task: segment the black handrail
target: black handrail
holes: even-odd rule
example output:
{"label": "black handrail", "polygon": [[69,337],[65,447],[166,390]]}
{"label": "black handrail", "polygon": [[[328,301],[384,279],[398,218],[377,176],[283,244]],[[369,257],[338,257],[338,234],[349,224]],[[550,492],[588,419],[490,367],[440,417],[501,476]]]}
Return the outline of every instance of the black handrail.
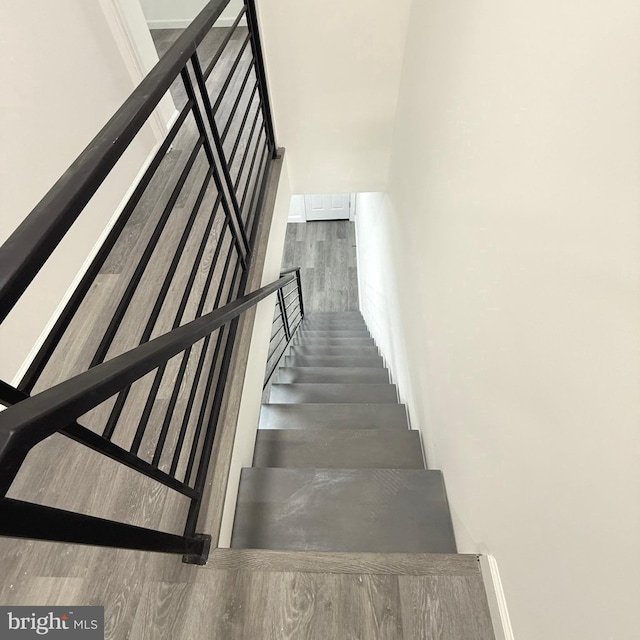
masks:
{"label": "black handrail", "polygon": [[[0,248],[0,323],[4,320],[83,210],[155,109],[227,5],[230,0],[211,0],[85,149]],[[261,49],[257,35],[251,39],[258,43],[256,68],[264,75]],[[265,123],[270,148],[275,149],[272,122]],[[267,100],[266,79],[258,77],[262,101]],[[247,0],[247,12],[255,17],[254,0]],[[271,119],[271,112],[268,103],[263,103],[263,112]],[[257,28],[257,23],[253,19],[253,26]]]}
{"label": "black handrail", "polygon": [[[202,339],[225,326],[262,300],[296,279],[291,273],[223,307],[61,383],[32,397],[24,399],[0,413],[0,516],[0,535],[6,535],[170,552],[184,553],[192,562],[205,560],[194,549],[200,544],[203,553],[210,539],[200,534],[174,536],[151,530],[7,498],[6,494],[30,450],[41,441],[72,423],[79,417]],[[34,518],[49,523],[48,526],[34,524]],[[85,536],[78,532],[79,527],[85,531]]]}
{"label": "black handrail", "polygon": [[[295,280],[291,279],[287,284],[295,284],[289,291],[285,291],[286,284],[278,290],[277,300],[272,325],[272,330],[267,361],[267,365],[263,388],[266,388],[273,375],[277,369],[281,360],[293,338],[304,317],[304,309],[300,267],[280,271],[281,278],[295,276]],[[292,301],[286,302],[288,297],[294,297]]]}
{"label": "black handrail", "polygon": [[[0,323],[7,316],[154,111],[164,94],[180,81],[187,95],[165,139],[158,147],[114,225],[71,296],[17,388],[0,380],[0,402],[9,408],[0,414],[0,535],[183,553],[187,562],[204,562],[211,537],[195,533],[241,313],[264,298],[300,280],[292,274],[245,296],[251,259],[276,147],[254,2],[247,0],[203,72],[198,48],[230,0],[211,0],[117,112],[0,249]],[[6,494],[30,449],[56,431],[166,486],[191,499],[183,536],[178,536],[8,498]],[[31,393],[114,250],[117,257],[123,232],[143,208],[156,206],[159,214],[144,220],[150,231],[141,241],[137,261],[122,279],[121,296],[111,316],[104,314],[105,329],[96,352],[86,358],[90,369],[30,398]],[[169,251],[170,258],[152,263],[161,282],[147,319],[137,316],[142,334],[127,336],[126,352],[107,361],[126,315],[160,246]],[[156,370],[138,422],[127,421],[126,404],[134,383]],[[100,434],[77,420],[113,396],[117,396]],[[172,385],[161,428],[149,434],[147,429],[161,385]],[[235,61],[221,86],[212,70],[225,53]],[[212,109],[227,102],[231,106],[224,122]],[[241,17],[247,15],[248,35],[239,34]],[[176,405],[183,392],[188,399],[177,417]],[[136,433],[126,446],[120,428]],[[175,277],[179,266],[188,277],[186,283]],[[207,277],[195,287],[196,277],[205,269]],[[180,363],[176,374],[169,364],[173,357]],[[237,42],[244,42],[240,52],[232,53]],[[170,289],[176,306],[167,303]],[[191,204],[188,189],[197,196]],[[169,331],[152,340],[150,336]]]}
{"label": "black handrail", "polygon": [[103,128],[8,239],[0,249],[0,323],[5,318],[98,189],[152,113],[179,73],[230,0],[212,0],[184,32]]}

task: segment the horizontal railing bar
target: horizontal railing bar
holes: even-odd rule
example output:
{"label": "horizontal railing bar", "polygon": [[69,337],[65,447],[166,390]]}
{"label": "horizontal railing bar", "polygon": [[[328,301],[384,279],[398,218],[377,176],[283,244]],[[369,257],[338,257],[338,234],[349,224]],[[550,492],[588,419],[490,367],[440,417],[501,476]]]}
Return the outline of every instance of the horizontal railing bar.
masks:
{"label": "horizontal railing bar", "polygon": [[277,337],[284,328],[284,325],[280,325],[280,326],[277,331],[273,334],[270,340],[270,343]]}
{"label": "horizontal railing bar", "polygon": [[269,151],[268,142],[265,138],[265,144],[261,156],[257,174],[253,188],[253,192],[249,201],[249,206],[247,214],[247,227],[253,231],[254,224],[257,217],[256,213],[258,208],[265,183],[268,173]]}
{"label": "horizontal railing bar", "polygon": [[[222,196],[222,204],[225,214],[230,220],[231,230],[235,237],[237,248],[246,267],[246,256],[251,250],[243,228],[236,216],[232,216],[227,197],[224,192],[217,159],[207,132],[204,120],[196,95],[194,86],[187,68],[185,67],[181,74],[185,90],[194,103],[193,113],[199,131],[205,138],[204,146],[206,154],[213,171],[214,180],[218,191]],[[196,76],[199,88],[201,88],[200,82],[204,82],[199,75],[201,73],[197,53],[191,59],[193,71]],[[213,118],[209,112],[209,97],[201,92],[201,97],[208,121],[214,123]],[[227,170],[222,161],[220,167],[223,173]],[[215,130],[213,126],[211,132],[215,142]],[[244,246],[239,240],[242,235]],[[234,202],[234,212],[236,207]]]}
{"label": "horizontal railing bar", "polygon": [[[245,154],[246,157],[246,151],[252,139],[255,128],[258,120],[258,117],[261,113],[259,99],[256,103],[256,113],[255,113],[249,135],[246,139]],[[228,164],[230,168],[232,167],[239,144],[242,137],[242,133],[245,122],[243,122],[242,127],[238,134],[233,148],[228,160]],[[245,115],[245,120],[250,112],[255,95],[255,88],[249,105],[249,106]],[[242,170],[243,163],[242,163],[235,180],[238,180]],[[238,183],[234,182],[236,189]]]}
{"label": "horizontal railing bar", "polygon": [[[160,460],[175,408],[184,376],[187,368],[192,348],[191,345],[182,355],[182,360],[175,381],[174,386],[161,428],[161,433],[156,446],[152,463],[158,464]],[[195,316],[200,317],[205,306],[210,290],[212,280],[215,273],[215,268],[210,268],[207,274]],[[211,264],[216,265],[224,242],[224,238],[227,228],[233,238],[233,233],[230,227],[229,218],[226,218],[219,236]],[[221,294],[220,284],[213,305],[213,309],[218,307]],[[231,240],[227,257],[228,261],[232,252],[231,247],[233,243]],[[161,378],[164,372],[165,365],[163,365],[158,372]],[[204,341],[206,345],[211,336],[207,336]],[[223,271],[222,281],[225,277],[226,271]],[[187,405],[185,413],[190,410]],[[199,375],[197,370],[195,378]],[[177,447],[181,441],[178,439]],[[171,469],[169,473],[173,475]]]}
{"label": "horizontal railing bar", "polygon": [[227,4],[229,0],[212,0],[203,9],[108,122],[0,248],[0,322],[4,320],[33,279],[45,263],[143,126],[188,60]]}
{"label": "horizontal railing bar", "polygon": [[296,295],[298,293],[297,289],[293,289],[283,296],[286,299],[292,295]]}
{"label": "horizontal railing bar", "polygon": [[275,353],[282,342],[282,341],[287,339],[287,336],[285,332],[273,349],[274,354]]}
{"label": "horizontal railing bar", "polygon": [[[253,154],[252,160],[248,171],[247,178],[243,192],[242,198],[240,202],[240,208],[241,212],[244,212],[244,207],[247,195],[249,191],[249,187],[253,176],[253,170],[255,165],[255,161],[257,157],[260,146],[261,133],[257,139],[255,148]],[[246,222],[247,227],[249,226],[248,221],[249,215],[249,211],[247,211]],[[266,136],[264,145],[267,147]],[[262,153],[264,154],[264,148]]]}
{"label": "horizontal railing bar", "polygon": [[243,155],[234,184],[234,190],[238,191],[246,162],[254,142],[254,132],[257,132],[255,143],[257,145],[262,134],[262,124],[256,127],[258,120],[258,115],[261,115],[259,108],[253,125],[244,150]]}
{"label": "horizontal railing bar", "polygon": [[222,86],[219,90],[219,94],[212,107],[212,113],[216,114],[222,102],[226,95],[226,92],[230,83],[241,60],[245,50],[250,41],[250,34],[247,34],[244,41],[228,74]]}
{"label": "horizontal railing bar", "polygon": [[[302,317],[300,313],[297,314],[297,315],[290,320],[290,324],[292,324]],[[293,335],[293,332],[292,333]]]}
{"label": "horizontal railing bar", "polygon": [[250,229],[250,239],[253,244],[256,240],[259,228],[259,224],[260,220],[258,212],[261,211],[264,206],[267,194],[267,189],[272,173],[273,163],[269,153],[267,154],[260,184],[256,191],[256,197],[255,206],[252,212],[252,219]]}
{"label": "horizontal railing bar", "polygon": [[131,384],[201,339],[215,331],[276,291],[294,276],[288,275],[238,299],[222,308],[203,316],[82,373],[0,412],[0,496],[5,494],[29,451],[36,444],[77,418],[100,404],[125,387]]}
{"label": "horizontal railing bar", "polygon": [[234,33],[240,21],[245,13],[245,7],[243,6],[230,28],[227,34],[214,55],[203,74],[204,78],[207,79],[213,70],[216,63],[217,63]]}
{"label": "horizontal railing bar", "polygon": [[173,534],[51,507],[8,498],[3,498],[0,502],[0,535],[15,537],[122,548],[200,556],[206,555],[207,541],[205,537],[190,537]]}
{"label": "horizontal railing bar", "polygon": [[[146,342],[151,336],[167,295],[187,242],[192,230],[212,177],[212,168],[210,167],[206,175],[180,239],[175,251],[169,268],[166,274],[159,294],[157,298],[139,343]],[[132,453],[137,454],[140,446],[154,405],[154,401],[146,402],[130,449]],[[156,397],[161,383],[161,377],[155,376],[148,399]],[[120,393],[118,399],[129,392],[132,387],[128,387]],[[115,423],[119,418],[120,414],[116,414]],[[174,321],[173,329],[177,325]]]}
{"label": "horizontal railing bar", "polygon": [[277,148],[270,105],[265,68],[260,35],[258,28],[258,23],[255,0],[245,0],[245,5],[247,9],[247,22],[249,33],[252,39],[252,51],[256,66],[257,75],[260,86],[260,105],[263,112],[267,142],[272,158],[275,158],[277,154]]}
{"label": "horizontal railing bar", "polygon": [[99,272],[122,233],[160,165],[166,156],[182,125],[191,111],[192,102],[188,101],[172,126],[167,136],[158,149],[140,181],[136,186],[133,193],[120,214],[113,228],[100,248],[94,259],[50,332],[19,385],[20,389],[30,393],[49,360],[59,342],[85,297]]}
{"label": "horizontal railing bar", "polygon": [[[99,435],[76,422],[61,428],[60,433],[83,445],[149,477],[158,481],[188,497],[194,497],[194,492],[192,488],[154,467],[148,463],[118,446],[104,439]],[[4,381],[0,381],[1,393],[3,404],[8,407],[30,398],[28,394],[11,386]]]}
{"label": "horizontal railing bar", "polygon": [[[224,161],[225,156],[223,145],[220,139],[214,113],[211,106],[210,98],[202,72],[199,57],[195,53],[191,60],[192,68],[194,73],[209,126],[209,132],[213,140],[218,156],[221,172],[228,189],[228,196],[231,201],[232,207],[234,213],[232,230],[237,228],[244,242],[247,255],[241,255],[243,267],[247,268],[247,258],[252,249],[240,215],[240,209],[232,183],[228,165]],[[226,214],[231,218],[231,213],[225,193],[223,195],[223,204]],[[217,171],[215,172],[218,188],[222,191],[221,182]],[[194,114],[197,111],[194,106]],[[188,85],[191,85],[190,79]]]}
{"label": "horizontal railing bar", "polygon": [[147,476],[188,497],[195,498],[195,493],[192,488],[135,455],[77,423],[74,423],[63,428],[60,432],[72,439],[118,462]]}
{"label": "horizontal railing bar", "polygon": [[[211,339],[212,333],[205,337],[200,353],[194,377],[194,382],[191,388],[183,416],[182,423],[175,448],[169,473],[174,476],[178,465],[191,414],[197,393],[198,385],[206,360],[209,343]],[[231,260],[232,252],[228,251],[214,304],[214,308],[218,306],[221,298],[229,267]],[[216,348],[212,362],[212,367],[215,366],[215,355],[219,347],[222,332],[220,331],[217,337]],[[181,373],[176,382],[176,388],[180,387],[185,370],[181,368]],[[232,298],[231,288],[226,300],[229,302]],[[206,390],[203,404],[207,402]],[[237,261],[236,266],[236,270],[239,263]]]}
{"label": "horizontal railing bar", "polygon": [[[231,168],[238,147],[250,112],[254,104],[254,100],[258,87],[257,83],[256,83],[250,95],[244,115],[239,127],[237,135],[228,160],[229,167]],[[256,104],[256,113],[255,120],[260,110],[259,101]]]}
{"label": "horizontal railing bar", "polygon": [[238,92],[232,108],[228,116],[227,122],[221,134],[221,141],[224,142],[234,119],[236,111],[240,103],[248,80],[253,67],[253,61],[251,61],[248,67]]}
{"label": "horizontal railing bar", "polygon": [[104,360],[113,341],[141,279],[156,248],[159,239],[163,232],[175,205],[191,171],[204,142],[204,137],[200,136],[196,142],[186,163],[173,189],[170,197],[151,235],[122,296],[89,366],[92,367]]}
{"label": "horizontal railing bar", "polygon": [[[198,493],[198,497],[191,501],[184,529],[186,535],[191,535],[195,532],[198,522],[198,517],[204,494],[208,471],[211,460],[215,437],[220,418],[224,394],[239,323],[239,316],[230,323],[228,336],[211,410],[208,420],[208,427],[206,431],[194,484],[194,488]],[[237,294],[245,291],[248,277],[248,271],[244,270],[238,284]],[[233,291],[236,284],[232,284]]]}

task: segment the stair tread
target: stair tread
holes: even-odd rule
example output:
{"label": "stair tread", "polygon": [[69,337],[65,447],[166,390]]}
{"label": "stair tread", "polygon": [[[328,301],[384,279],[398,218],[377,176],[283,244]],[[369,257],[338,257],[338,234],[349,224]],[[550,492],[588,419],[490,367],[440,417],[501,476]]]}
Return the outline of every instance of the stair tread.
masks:
{"label": "stair tread", "polygon": [[428,553],[456,553],[456,546],[441,473],[437,471],[385,469],[298,469],[244,468],[242,473],[231,546],[235,548],[249,548],[295,550]]}
{"label": "stair tread", "polygon": [[293,429],[258,430],[253,463],[254,467],[305,468],[368,468],[425,469],[419,434],[417,431],[403,430],[362,429],[326,430]]}
{"label": "stair tread", "polygon": [[388,383],[379,384],[375,383],[364,384],[352,383],[275,383],[271,385],[270,403],[389,403],[398,403],[396,386]]}
{"label": "stair tread", "polygon": [[261,409],[259,429],[285,429],[290,428],[321,429],[372,428],[408,430],[408,425],[405,406],[397,404],[311,403],[305,404],[264,404]]}
{"label": "stair tread", "polygon": [[389,372],[381,367],[280,367],[275,375],[274,382],[287,383],[333,383],[342,382],[365,383],[389,383]]}

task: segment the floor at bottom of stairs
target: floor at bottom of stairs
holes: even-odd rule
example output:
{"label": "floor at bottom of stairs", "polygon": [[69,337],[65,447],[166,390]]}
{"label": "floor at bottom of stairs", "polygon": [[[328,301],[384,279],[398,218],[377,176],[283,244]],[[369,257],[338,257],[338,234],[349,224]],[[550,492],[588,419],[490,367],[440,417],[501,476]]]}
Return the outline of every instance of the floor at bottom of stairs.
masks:
{"label": "floor at bottom of stairs", "polygon": [[[402,574],[374,573],[361,569],[339,572],[316,572],[307,561],[305,570],[232,570],[216,562],[216,550],[207,566],[183,565],[179,556],[6,539],[0,541],[0,555],[3,571],[0,600],[4,606],[32,605],[65,606],[99,605],[105,608],[105,639],[110,640],[307,640],[348,639],[375,640],[494,640],[482,579],[478,568],[441,568],[443,563],[438,559],[438,570],[419,575],[413,570]],[[461,556],[454,556],[451,561],[457,565]],[[226,554],[244,553],[224,550]]]}

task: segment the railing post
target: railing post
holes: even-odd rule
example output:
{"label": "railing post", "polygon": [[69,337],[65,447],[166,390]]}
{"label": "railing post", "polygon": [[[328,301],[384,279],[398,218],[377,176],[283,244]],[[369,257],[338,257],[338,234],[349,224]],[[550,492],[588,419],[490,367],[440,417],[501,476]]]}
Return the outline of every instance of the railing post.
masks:
{"label": "railing post", "polygon": [[269,99],[264,62],[258,26],[257,14],[255,4],[255,0],[245,0],[247,22],[251,39],[251,44],[254,58],[260,98],[260,103],[262,108],[266,134],[272,159],[277,157],[277,148]]}
{"label": "railing post", "polygon": [[284,302],[284,297],[283,292],[281,287],[278,291],[278,302],[280,309],[281,317],[286,336],[287,342],[291,339],[290,330]]}
{"label": "railing post", "polygon": [[296,271],[296,279],[298,291],[299,305],[300,307],[301,319],[304,318],[304,308],[302,288],[300,269],[299,267]]}
{"label": "railing post", "polygon": [[5,536],[133,549],[138,550],[183,554],[185,562],[202,565],[206,563],[211,543],[211,536],[203,534],[182,536],[78,513],[3,497],[0,501],[0,535]]}
{"label": "railing post", "polygon": [[[216,161],[198,104],[193,85],[186,67],[182,70],[181,74],[187,95],[193,103],[193,114],[199,131],[204,138],[205,151],[211,166],[216,187],[222,197],[222,202],[225,213],[230,219],[230,228],[236,238],[243,265],[246,269],[246,256],[251,250],[248,237],[242,219],[239,207],[214,120],[209,99],[198,58],[195,52],[191,59],[192,65],[207,117],[218,156],[218,161],[226,183],[235,215],[235,220],[231,219],[227,198],[223,189]],[[238,237],[238,230],[242,238],[242,244]],[[244,252],[239,249],[243,244]]]}

